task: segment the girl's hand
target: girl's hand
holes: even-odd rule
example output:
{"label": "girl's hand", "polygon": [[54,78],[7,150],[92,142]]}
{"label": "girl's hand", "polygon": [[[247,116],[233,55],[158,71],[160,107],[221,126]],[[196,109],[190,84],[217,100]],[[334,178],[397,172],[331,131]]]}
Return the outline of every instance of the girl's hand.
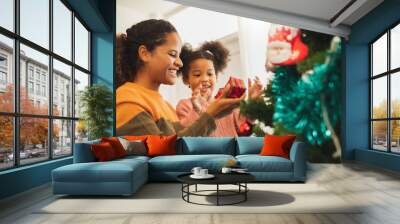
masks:
{"label": "girl's hand", "polygon": [[248,99],[255,99],[260,98],[263,92],[263,87],[261,82],[258,76],[256,76],[255,80],[254,78],[254,83],[253,85],[251,79],[248,79],[248,86],[249,92]]}
{"label": "girl's hand", "polygon": [[235,108],[239,107],[240,103],[240,101],[244,99],[245,98],[245,94],[241,95],[243,96],[239,98],[226,98],[226,96],[230,89],[230,85],[227,85],[222,92],[222,95],[212,102],[207,108],[206,112],[216,119],[223,117],[231,113]]}
{"label": "girl's hand", "polygon": [[198,88],[194,89],[192,93],[191,101],[193,105],[194,110],[199,113],[203,111],[204,111],[204,109],[207,105],[207,103],[208,99],[206,97],[208,96],[202,96],[200,90],[199,86]]}

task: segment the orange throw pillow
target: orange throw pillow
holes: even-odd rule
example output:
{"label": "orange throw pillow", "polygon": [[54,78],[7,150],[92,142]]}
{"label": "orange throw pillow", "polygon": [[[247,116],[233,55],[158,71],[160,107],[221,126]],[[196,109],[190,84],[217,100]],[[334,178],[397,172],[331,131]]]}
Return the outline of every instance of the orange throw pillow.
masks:
{"label": "orange throw pillow", "polygon": [[146,135],[142,135],[144,136],[123,136],[123,138],[127,139],[125,140],[134,141],[138,140],[142,141],[146,141],[146,140],[148,136]]}
{"label": "orange throw pillow", "polygon": [[263,147],[260,153],[260,155],[265,156],[278,156],[290,159],[290,149],[292,145],[296,138],[296,135],[275,136],[273,135],[266,135],[264,138],[264,142]]}
{"label": "orange throw pillow", "polygon": [[117,137],[103,137],[101,140],[101,142],[109,142],[112,147],[118,159],[119,158],[124,157],[126,156],[126,152],[124,148]]}
{"label": "orange throw pillow", "polygon": [[91,149],[97,161],[101,161],[99,162],[105,161],[109,161],[117,158],[117,157],[113,148],[111,144],[107,142],[103,142],[98,144],[93,144],[91,145]]}
{"label": "orange throw pillow", "polygon": [[176,153],[175,142],[176,144],[177,135],[169,136],[159,136],[149,135],[146,140],[148,151],[148,156],[155,157],[153,156],[170,155],[175,155]]}

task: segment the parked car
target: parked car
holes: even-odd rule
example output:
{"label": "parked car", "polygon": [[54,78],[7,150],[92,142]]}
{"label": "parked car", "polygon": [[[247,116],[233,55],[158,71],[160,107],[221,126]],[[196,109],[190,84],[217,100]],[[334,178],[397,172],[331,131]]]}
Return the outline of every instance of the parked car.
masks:
{"label": "parked car", "polygon": [[[29,150],[23,150],[25,151],[21,151],[20,154],[20,159],[26,159],[32,157],[31,151]],[[13,156],[15,155],[12,153],[7,156],[9,161],[11,161],[15,158]]]}

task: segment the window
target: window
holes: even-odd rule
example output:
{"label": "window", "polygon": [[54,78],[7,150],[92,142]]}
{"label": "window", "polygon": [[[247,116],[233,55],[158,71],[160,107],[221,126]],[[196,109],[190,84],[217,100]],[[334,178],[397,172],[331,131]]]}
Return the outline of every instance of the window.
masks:
{"label": "window", "polygon": [[1,86],[0,86],[1,90],[0,91],[5,91],[5,88],[7,84],[7,56],[3,54],[0,54],[0,84]]}
{"label": "window", "polygon": [[371,98],[371,113],[370,117],[371,129],[371,141],[370,145],[373,150],[377,150],[394,153],[400,153],[400,93],[398,89],[400,85],[400,24],[388,30],[382,35],[370,44],[371,64],[370,84],[371,88],[370,92]]}
{"label": "window", "polygon": [[40,84],[36,84],[36,95],[40,95]]}
{"label": "window", "polygon": [[32,81],[29,81],[28,84],[28,92],[29,94],[33,94],[34,92],[34,85]]}
{"label": "window", "polygon": [[46,86],[42,85],[42,96],[46,97]]}
{"label": "window", "polygon": [[49,48],[49,13],[43,13],[49,10],[49,0],[34,0],[36,1],[28,0],[20,0],[20,34],[24,37],[41,46],[47,49]]}
{"label": "window", "polygon": [[[80,89],[74,89],[78,85],[89,85],[91,73],[90,68],[90,32],[85,23],[80,20],[67,1],[59,0],[0,0],[0,26],[5,29],[0,29],[0,83],[8,82],[6,89],[2,90],[0,84],[0,123],[3,130],[0,134],[0,170],[15,168],[20,166],[72,155],[75,136],[79,135],[79,140],[86,140],[86,126],[75,127],[79,118],[74,108]],[[18,79],[19,87],[15,86],[14,77]],[[85,75],[86,80],[82,80],[81,74]],[[14,133],[14,126],[20,131]],[[13,21],[19,21],[16,25]],[[16,62],[14,58],[20,58]]]}
{"label": "window", "polygon": [[77,64],[86,69],[89,69],[89,33],[79,20],[75,18],[75,41],[76,39],[75,46],[75,60]]}
{"label": "window", "polygon": [[0,3],[1,12],[0,15],[0,26],[11,31],[14,31],[14,23],[13,19],[14,15],[13,4],[14,4],[14,0],[1,0]]}
{"label": "window", "polygon": [[[3,80],[1,86],[0,84],[0,124],[2,124],[4,118],[8,123],[8,117],[1,117],[2,113],[6,112],[11,113],[14,111],[14,85],[13,80],[14,72],[11,63],[14,56],[13,51],[14,53],[14,43],[12,39],[0,33],[0,65],[0,72]],[[12,144],[2,145],[0,140],[0,149],[4,147],[12,147]],[[5,2],[1,1],[0,0],[0,8]],[[11,126],[7,130],[11,131],[12,127]],[[5,15],[0,15],[0,19]],[[0,170],[1,168],[1,160],[0,162]],[[13,150],[8,148],[7,148],[7,150]],[[3,83],[5,79],[6,83]]]}
{"label": "window", "polygon": [[7,84],[7,74],[5,72],[1,71],[0,72],[0,84],[5,85]]}
{"label": "window", "polygon": [[39,81],[40,81],[40,70],[38,69],[36,69],[36,80]]}
{"label": "window", "polygon": [[2,54],[0,54],[0,67],[5,68],[7,67],[7,56]]}
{"label": "window", "polygon": [[54,9],[53,13],[54,17],[53,24],[54,22],[54,28],[53,33],[54,37],[53,42],[54,40],[54,52],[59,55],[71,61],[71,53],[72,43],[71,41],[72,37],[71,32],[72,34],[72,25],[71,21],[72,17],[72,12],[63,4],[58,0],[53,0],[53,5]]}
{"label": "window", "polygon": [[34,67],[30,66],[29,67],[28,75],[30,80],[33,80],[34,78],[34,73],[33,68]]}

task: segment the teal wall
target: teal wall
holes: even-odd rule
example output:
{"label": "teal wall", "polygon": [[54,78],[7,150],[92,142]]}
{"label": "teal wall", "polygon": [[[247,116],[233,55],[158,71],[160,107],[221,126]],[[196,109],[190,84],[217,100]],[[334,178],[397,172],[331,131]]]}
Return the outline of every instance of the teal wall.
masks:
{"label": "teal wall", "polygon": [[[92,36],[91,40],[92,46],[92,63],[91,67],[93,75],[92,80],[93,83],[102,83],[107,85],[112,90],[114,90],[113,83],[114,65],[114,48],[113,48],[115,32],[115,13],[116,11],[115,0],[89,0],[85,1],[79,0],[66,0],[80,16],[88,26],[92,32]],[[10,170],[0,172],[0,199],[22,192],[47,183],[51,181],[51,171],[56,168],[62,166],[72,163],[72,157],[50,161],[38,164],[30,165]],[[110,127],[110,132],[113,132],[113,127]]]}
{"label": "teal wall", "polygon": [[51,179],[51,171],[56,168],[62,166],[67,165],[72,163],[72,157],[64,158],[64,159],[49,161],[43,163],[26,166],[10,170],[0,172],[0,184],[1,188],[0,193],[0,199],[22,192],[41,185],[48,183]]}
{"label": "teal wall", "polygon": [[[99,1],[98,8],[106,22],[110,28],[107,32],[93,32],[91,40],[92,42],[92,70],[93,74],[92,83],[100,83],[104,84],[109,87],[113,94],[114,104],[115,106],[114,69],[114,55],[115,35],[116,13],[116,9],[115,0],[110,1]],[[110,134],[115,135],[115,107],[113,107],[113,118],[112,116],[113,123],[109,130]]]}
{"label": "teal wall", "polygon": [[345,88],[345,112],[343,122],[344,131],[342,136],[344,149],[343,158],[347,160],[355,160],[388,169],[400,171],[400,156],[386,153],[369,150],[369,100],[369,49],[368,44],[393,25],[400,22],[400,0],[386,0],[352,26],[351,34],[347,43],[345,51],[346,57],[345,64],[345,76],[344,80]]}

